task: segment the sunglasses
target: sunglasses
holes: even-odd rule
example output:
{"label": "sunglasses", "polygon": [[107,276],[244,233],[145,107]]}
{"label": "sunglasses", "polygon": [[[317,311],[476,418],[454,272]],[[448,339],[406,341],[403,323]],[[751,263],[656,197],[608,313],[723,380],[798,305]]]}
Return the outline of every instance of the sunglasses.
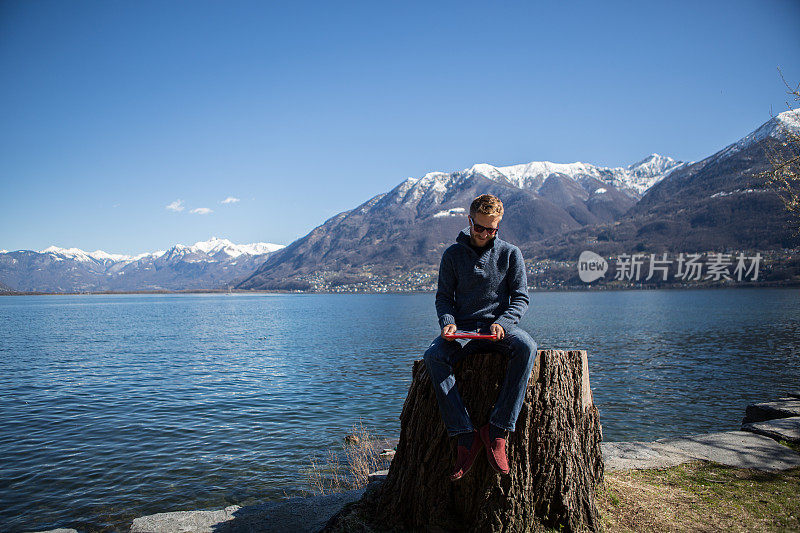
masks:
{"label": "sunglasses", "polygon": [[491,235],[495,235],[499,228],[491,228],[483,226],[478,224],[473,220],[471,216],[469,216],[469,219],[472,224],[473,228],[476,233],[482,233],[487,232]]}

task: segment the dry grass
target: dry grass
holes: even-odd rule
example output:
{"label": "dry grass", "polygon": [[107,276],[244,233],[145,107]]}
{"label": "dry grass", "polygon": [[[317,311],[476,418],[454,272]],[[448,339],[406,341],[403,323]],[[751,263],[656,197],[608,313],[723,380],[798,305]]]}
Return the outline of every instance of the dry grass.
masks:
{"label": "dry grass", "polygon": [[306,472],[307,481],[311,489],[311,493],[320,495],[341,492],[347,490],[344,486],[343,468],[338,455],[333,450],[329,450],[324,460],[320,462],[314,458],[310,458],[310,466]]}
{"label": "dry grass", "polygon": [[800,531],[800,469],[771,474],[745,469],[738,469],[711,463],[698,463],[680,465],[669,469],[619,472],[607,475],[604,484],[598,492],[598,503],[607,531],[663,532],[670,531]]}
{"label": "dry grass", "polygon": [[310,466],[306,473],[307,480],[313,494],[323,495],[365,487],[369,481],[369,474],[381,470],[388,468],[389,461],[381,457],[381,450],[380,442],[359,420],[352,428],[352,432],[346,437],[341,451],[329,450],[323,461],[310,458]]}

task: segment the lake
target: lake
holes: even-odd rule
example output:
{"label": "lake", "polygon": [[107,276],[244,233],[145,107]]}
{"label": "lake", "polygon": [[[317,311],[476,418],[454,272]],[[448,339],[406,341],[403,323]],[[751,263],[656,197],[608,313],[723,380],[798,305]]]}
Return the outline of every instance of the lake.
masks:
{"label": "lake", "polygon": [[[359,420],[376,435],[392,437],[399,435],[399,416],[411,378],[411,366],[438,333],[432,295],[181,294],[157,295],[8,296],[0,298],[0,530],[11,531],[72,527],[82,531],[127,530],[133,518],[156,512],[224,507],[302,494],[309,487],[303,473],[313,459],[338,446]],[[748,289],[572,292],[534,292],[522,324],[542,348],[587,349],[591,382],[606,441],[642,440],[738,428],[747,403],[773,399],[800,386],[800,290]]]}

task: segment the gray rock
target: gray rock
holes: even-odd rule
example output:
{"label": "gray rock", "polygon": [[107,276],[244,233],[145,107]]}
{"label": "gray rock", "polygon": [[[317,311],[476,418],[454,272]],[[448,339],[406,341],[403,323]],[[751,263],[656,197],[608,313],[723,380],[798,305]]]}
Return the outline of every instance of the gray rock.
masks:
{"label": "gray rock", "polygon": [[45,531],[31,532],[34,533],[78,533],[77,530],[73,529],[65,528],[59,528],[57,529],[49,530]]}
{"label": "gray rock", "polygon": [[740,468],[748,468],[766,471],[778,471],[796,467],[800,467],[800,455],[787,447],[781,445],[768,437],[744,431],[730,431],[682,438],[662,439],[655,442],[673,447],[697,459],[702,459]]}
{"label": "gray rock", "polygon": [[186,511],[159,513],[134,519],[131,529],[131,533],[160,532],[211,532],[221,525],[233,521],[235,514],[242,508],[238,506],[231,506],[221,510],[205,511]]}
{"label": "gray rock", "polygon": [[734,431],[660,440],[654,442],[607,442],[602,444],[604,464],[607,472],[634,469],[665,468],[695,460],[705,460],[736,467],[770,471],[783,470],[800,466],[800,455],[765,436],[743,431]]}
{"label": "gray rock", "polygon": [[186,511],[163,513],[138,518],[133,521],[130,533],[175,533],[182,532],[205,533],[250,533],[256,531],[260,533],[283,532],[315,532],[321,530],[330,518],[346,505],[361,498],[369,487],[342,493],[306,498],[294,498],[245,507],[231,506],[221,510],[203,511]]}
{"label": "gray rock", "polygon": [[693,457],[689,454],[677,448],[663,444],[651,442],[603,442],[602,446],[603,458],[606,472],[612,472],[622,470],[658,468],[665,468],[691,461]]}
{"label": "gray rock", "polygon": [[390,461],[395,457],[396,451],[393,449],[385,449],[380,453],[380,457]]}
{"label": "gray rock", "polygon": [[388,475],[389,470],[387,468],[386,470],[382,470],[374,472],[369,474],[369,480],[370,482],[377,481],[381,481],[385,480]]}
{"label": "gray rock", "polygon": [[757,422],[742,424],[742,431],[748,431],[759,434],[778,440],[784,440],[795,443],[800,443],[800,417],[789,417],[761,422]]}
{"label": "gray rock", "polygon": [[782,398],[780,400],[749,405],[747,406],[745,417],[742,422],[744,424],[755,422],[760,422],[773,419],[800,416],[800,399],[796,398]]}

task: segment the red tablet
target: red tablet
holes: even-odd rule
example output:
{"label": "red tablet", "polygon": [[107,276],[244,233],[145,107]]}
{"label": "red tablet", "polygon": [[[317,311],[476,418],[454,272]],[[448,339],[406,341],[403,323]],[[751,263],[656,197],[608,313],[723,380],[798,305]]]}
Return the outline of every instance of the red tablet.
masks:
{"label": "red tablet", "polygon": [[444,336],[449,339],[480,339],[493,340],[498,338],[495,335],[491,334],[465,333],[461,332],[457,332],[454,334]]}

